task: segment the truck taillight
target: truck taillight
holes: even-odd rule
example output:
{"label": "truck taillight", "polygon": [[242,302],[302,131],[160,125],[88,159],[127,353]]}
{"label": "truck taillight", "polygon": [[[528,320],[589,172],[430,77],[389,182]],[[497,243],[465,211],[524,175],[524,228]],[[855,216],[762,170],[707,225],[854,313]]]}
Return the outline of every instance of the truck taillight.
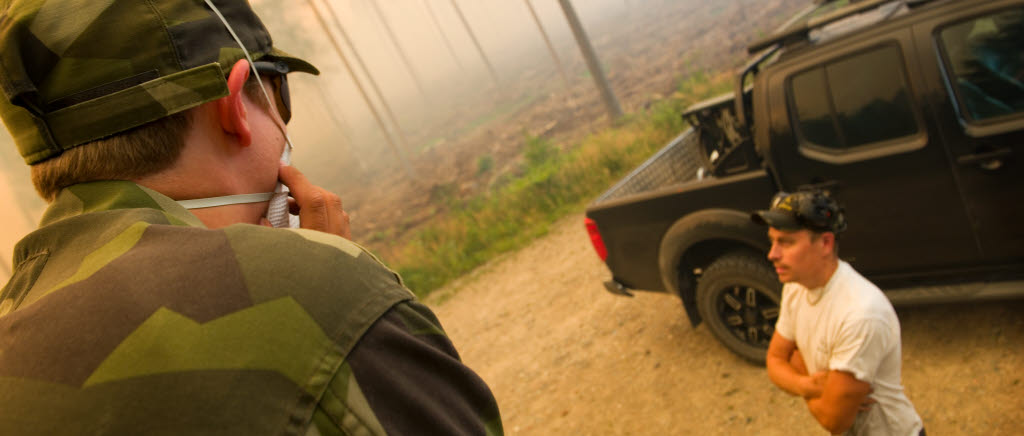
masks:
{"label": "truck taillight", "polygon": [[606,261],[608,254],[607,249],[602,239],[596,223],[592,218],[585,218],[585,225],[592,243],[598,255],[602,261]]}

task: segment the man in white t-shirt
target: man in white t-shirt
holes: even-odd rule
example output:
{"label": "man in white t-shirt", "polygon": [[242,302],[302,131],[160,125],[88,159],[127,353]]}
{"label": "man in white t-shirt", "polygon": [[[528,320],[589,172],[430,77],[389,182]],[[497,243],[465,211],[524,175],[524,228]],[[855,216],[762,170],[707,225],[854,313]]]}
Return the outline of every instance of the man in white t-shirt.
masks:
{"label": "man in white t-shirt", "polygon": [[769,210],[754,212],[751,217],[754,221],[769,227],[768,234],[772,244],[768,257],[784,285],[780,313],[767,355],[767,370],[771,381],[788,393],[804,397],[811,413],[824,428],[834,434],[911,436],[924,435],[922,421],[903,391],[901,384],[901,346],[899,321],[889,301],[879,289],[838,257],[837,238],[846,227],[843,211],[834,200],[821,191],[776,194]]}

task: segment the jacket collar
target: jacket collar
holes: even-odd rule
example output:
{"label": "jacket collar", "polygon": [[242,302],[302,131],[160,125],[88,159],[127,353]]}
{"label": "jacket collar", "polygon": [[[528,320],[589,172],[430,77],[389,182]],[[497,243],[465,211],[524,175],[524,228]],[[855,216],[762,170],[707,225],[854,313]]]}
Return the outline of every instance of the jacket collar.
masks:
{"label": "jacket collar", "polygon": [[48,208],[41,219],[40,226],[45,226],[61,220],[88,213],[125,209],[149,208],[159,210],[167,217],[169,224],[205,228],[204,224],[194,215],[170,198],[158,192],[129,181],[99,181],[73,185],[62,190]]}

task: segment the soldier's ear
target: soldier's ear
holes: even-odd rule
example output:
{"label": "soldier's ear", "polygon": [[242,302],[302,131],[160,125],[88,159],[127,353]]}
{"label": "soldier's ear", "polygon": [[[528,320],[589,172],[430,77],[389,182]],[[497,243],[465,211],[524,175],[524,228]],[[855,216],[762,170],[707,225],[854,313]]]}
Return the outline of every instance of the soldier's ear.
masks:
{"label": "soldier's ear", "polygon": [[249,63],[243,59],[234,64],[227,78],[228,87],[230,94],[218,100],[217,105],[221,128],[226,132],[235,136],[242,147],[249,146],[252,142],[250,126],[248,122],[246,109],[242,96],[244,87],[250,75]]}

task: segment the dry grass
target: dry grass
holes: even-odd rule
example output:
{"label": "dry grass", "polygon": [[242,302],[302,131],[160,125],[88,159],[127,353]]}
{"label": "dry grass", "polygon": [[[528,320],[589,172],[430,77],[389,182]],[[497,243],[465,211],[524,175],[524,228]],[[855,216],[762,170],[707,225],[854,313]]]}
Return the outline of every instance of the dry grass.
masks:
{"label": "dry grass", "polygon": [[502,253],[519,248],[546,232],[552,223],[572,212],[578,212],[589,202],[687,127],[679,114],[690,104],[729,90],[732,82],[728,74],[711,76],[696,74],[681,81],[676,93],[655,103],[642,112],[628,115],[614,127],[595,134],[572,147],[561,147],[541,137],[525,137],[524,162],[521,175],[480,196],[466,200],[448,199],[450,212],[417,231],[387,262],[395,268],[414,292],[422,296]]}

